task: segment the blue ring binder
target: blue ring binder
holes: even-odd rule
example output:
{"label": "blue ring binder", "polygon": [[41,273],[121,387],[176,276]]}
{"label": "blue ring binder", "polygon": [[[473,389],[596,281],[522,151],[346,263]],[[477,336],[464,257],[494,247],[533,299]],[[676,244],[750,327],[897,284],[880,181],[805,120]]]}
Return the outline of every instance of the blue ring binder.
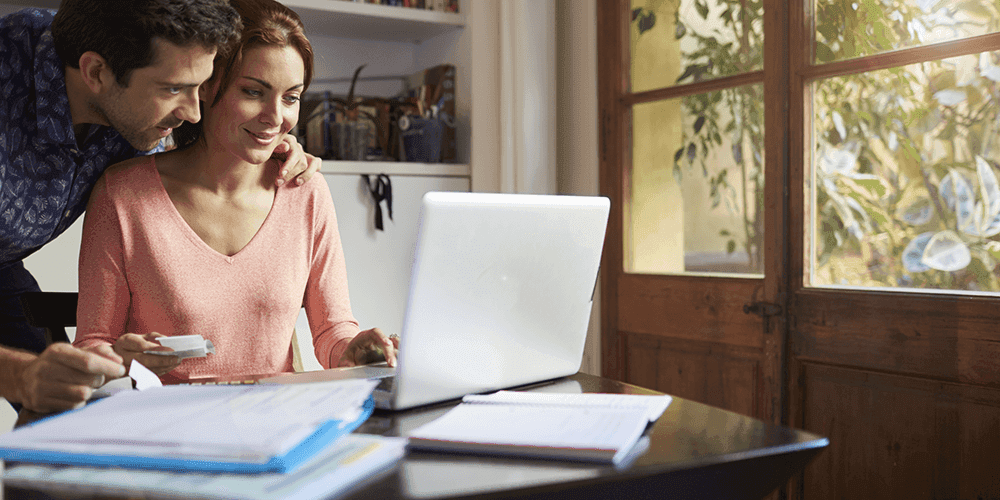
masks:
{"label": "blue ring binder", "polygon": [[331,420],[323,424],[311,435],[283,455],[274,457],[265,463],[237,462],[217,462],[197,460],[119,455],[94,455],[90,454],[11,449],[0,449],[0,459],[10,462],[19,462],[128,468],[179,471],[224,472],[247,474],[266,473],[290,473],[342,436],[356,429],[370,417],[374,408],[374,400],[370,396],[364,404],[358,418],[351,422]]}

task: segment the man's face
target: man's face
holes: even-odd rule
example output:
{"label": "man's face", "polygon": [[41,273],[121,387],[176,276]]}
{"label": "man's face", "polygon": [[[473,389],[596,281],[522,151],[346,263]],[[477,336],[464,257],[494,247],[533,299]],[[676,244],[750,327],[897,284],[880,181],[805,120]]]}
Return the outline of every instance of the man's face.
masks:
{"label": "man's face", "polygon": [[113,84],[111,89],[95,97],[90,104],[93,111],[104,117],[107,123],[115,129],[136,149],[146,151],[154,147],[184,121],[198,122],[200,118],[198,87],[212,75],[215,49],[207,49],[196,44],[189,47],[181,47],[156,38],[154,45],[156,52],[153,64],[133,71],[127,88]]}

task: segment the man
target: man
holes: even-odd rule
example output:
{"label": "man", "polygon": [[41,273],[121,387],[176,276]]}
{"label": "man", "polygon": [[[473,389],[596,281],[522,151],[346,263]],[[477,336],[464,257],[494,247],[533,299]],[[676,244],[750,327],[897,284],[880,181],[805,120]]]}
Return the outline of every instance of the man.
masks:
{"label": "man", "polygon": [[[110,348],[87,351],[63,343],[45,346],[44,331],[26,325],[18,297],[24,292],[38,290],[38,284],[22,264],[22,259],[65,231],[84,211],[91,188],[108,165],[161,149],[159,142],[184,121],[200,121],[198,87],[211,76],[215,52],[239,33],[239,17],[225,0],[63,0],[57,13],[31,9],[0,18],[0,397],[40,413],[80,407],[104,381],[125,375],[121,360]],[[302,171],[296,180],[299,184],[318,170],[319,160],[305,154],[291,138],[280,148],[288,157],[281,166],[278,184]]]}

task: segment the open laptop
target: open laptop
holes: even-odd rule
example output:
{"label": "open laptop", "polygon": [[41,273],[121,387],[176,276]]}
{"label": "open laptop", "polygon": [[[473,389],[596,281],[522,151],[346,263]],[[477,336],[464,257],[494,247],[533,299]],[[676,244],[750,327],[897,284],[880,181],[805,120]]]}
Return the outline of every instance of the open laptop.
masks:
{"label": "open laptop", "polygon": [[302,383],[360,377],[381,378],[395,373],[391,384],[382,382],[373,395],[378,408],[398,410],[561,377],[577,373],[582,360],[609,212],[609,200],[602,197],[432,192],[423,197],[408,298],[396,367],[372,366],[291,374],[262,379],[261,383]]}

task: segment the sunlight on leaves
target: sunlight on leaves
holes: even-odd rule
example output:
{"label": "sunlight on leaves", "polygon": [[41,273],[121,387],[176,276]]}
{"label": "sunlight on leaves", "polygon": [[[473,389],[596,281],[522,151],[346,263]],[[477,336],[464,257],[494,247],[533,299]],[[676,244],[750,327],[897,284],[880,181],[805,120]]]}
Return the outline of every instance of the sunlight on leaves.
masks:
{"label": "sunlight on leaves", "polygon": [[968,248],[958,235],[951,231],[942,231],[935,234],[926,245],[920,262],[931,268],[943,271],[957,271],[965,268],[971,261],[971,254]]}
{"label": "sunlight on leaves", "polygon": [[934,94],[934,98],[943,106],[954,106],[966,100],[966,93],[958,90],[942,90]]}
{"label": "sunlight on leaves", "polygon": [[976,227],[978,236],[988,237],[1000,233],[1000,187],[995,172],[986,160],[977,155],[976,160],[981,196],[981,200],[977,205],[977,222]]}
{"label": "sunlight on leaves", "polygon": [[933,216],[933,208],[931,200],[927,196],[917,200],[903,209],[899,217],[906,223],[913,226],[919,226],[929,223]]}
{"label": "sunlight on leaves", "polygon": [[913,273],[922,273],[931,270],[931,267],[923,262],[923,255],[928,243],[934,235],[934,232],[925,232],[910,241],[906,247],[903,254],[903,261],[906,271]]}
{"label": "sunlight on leaves", "polygon": [[997,240],[1000,235],[1000,179],[995,171],[1000,158],[1000,107],[995,96],[1000,95],[1000,84],[986,75],[1000,63],[1000,53],[990,52],[823,80],[814,84],[814,179],[813,198],[816,208],[812,286],[831,284],[1000,292],[1000,263]]}
{"label": "sunlight on leaves", "polygon": [[987,53],[980,54],[979,63],[979,71],[983,77],[995,82],[1000,82],[1000,66],[995,65]]}
{"label": "sunlight on leaves", "polygon": [[857,159],[858,157],[856,145],[842,148],[827,148],[820,157],[819,166],[823,171],[829,174],[838,174],[847,175],[854,172],[857,168]]}
{"label": "sunlight on leaves", "polygon": [[974,205],[973,192],[970,182],[960,173],[956,170],[952,169],[941,183],[940,190],[947,207],[957,215],[957,227],[964,232],[970,231],[972,227]]}
{"label": "sunlight on leaves", "polygon": [[816,0],[814,9],[817,21],[815,61],[820,62],[829,62],[883,53],[899,49],[971,37],[996,32],[996,22],[991,22],[996,16],[998,6],[996,0],[851,0]]}

